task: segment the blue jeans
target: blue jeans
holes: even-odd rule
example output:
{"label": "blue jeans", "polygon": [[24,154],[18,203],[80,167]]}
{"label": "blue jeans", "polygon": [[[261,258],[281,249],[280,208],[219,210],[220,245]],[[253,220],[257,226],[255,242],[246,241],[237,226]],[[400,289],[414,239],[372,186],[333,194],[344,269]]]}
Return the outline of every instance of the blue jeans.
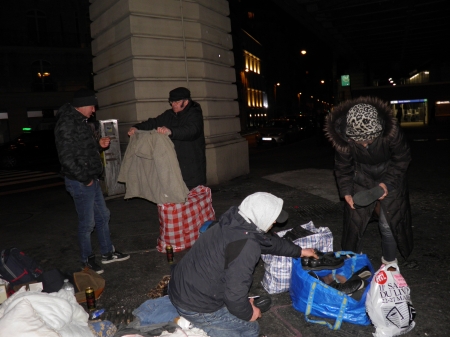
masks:
{"label": "blue jeans", "polygon": [[81,254],[81,263],[87,262],[89,256],[92,255],[91,234],[95,227],[102,254],[107,254],[113,251],[113,247],[111,241],[109,228],[110,212],[106,205],[100,185],[99,181],[95,179],[91,186],[86,186],[78,181],[72,180],[65,177],[65,183],[66,189],[73,198],[78,216],[78,238]]}
{"label": "blue jeans", "polygon": [[380,206],[379,223],[379,228],[381,233],[382,245],[382,252],[383,256],[386,261],[393,261],[396,259],[397,251],[397,244],[385,216],[383,209]]}
{"label": "blue jeans", "polygon": [[258,337],[259,333],[259,325],[257,321],[251,322],[242,320],[233,315],[224,307],[213,313],[200,313],[187,311],[178,307],[175,307],[181,316],[185,318],[196,327],[203,330],[211,337]]}

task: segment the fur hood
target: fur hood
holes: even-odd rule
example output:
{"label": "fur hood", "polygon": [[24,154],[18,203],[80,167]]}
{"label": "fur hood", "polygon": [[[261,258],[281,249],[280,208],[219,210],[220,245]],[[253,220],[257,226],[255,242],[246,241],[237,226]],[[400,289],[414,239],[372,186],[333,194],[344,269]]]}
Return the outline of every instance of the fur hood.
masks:
{"label": "fur hood", "polygon": [[345,153],[349,152],[349,148],[348,137],[346,136],[347,120],[346,116],[349,110],[356,104],[368,104],[374,106],[377,111],[383,127],[382,133],[380,137],[384,138],[393,136],[397,133],[398,127],[398,123],[394,115],[390,106],[379,98],[366,96],[368,97],[361,97],[343,102],[333,109],[333,110],[327,117],[324,130],[327,138],[331,141],[333,146],[339,151]]}

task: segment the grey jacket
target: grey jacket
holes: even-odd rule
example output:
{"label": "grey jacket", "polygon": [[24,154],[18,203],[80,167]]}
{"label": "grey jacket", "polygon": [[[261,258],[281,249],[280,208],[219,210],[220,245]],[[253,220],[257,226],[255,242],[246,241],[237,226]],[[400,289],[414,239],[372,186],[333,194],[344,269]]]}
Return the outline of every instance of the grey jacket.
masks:
{"label": "grey jacket", "polygon": [[126,183],[126,191],[125,198],[140,197],[158,204],[169,203],[184,203],[187,199],[189,191],[183,180],[177,158],[172,141],[165,135],[157,133],[155,129],[150,131],[137,131],[130,139],[121,167],[118,178],[119,182]]}

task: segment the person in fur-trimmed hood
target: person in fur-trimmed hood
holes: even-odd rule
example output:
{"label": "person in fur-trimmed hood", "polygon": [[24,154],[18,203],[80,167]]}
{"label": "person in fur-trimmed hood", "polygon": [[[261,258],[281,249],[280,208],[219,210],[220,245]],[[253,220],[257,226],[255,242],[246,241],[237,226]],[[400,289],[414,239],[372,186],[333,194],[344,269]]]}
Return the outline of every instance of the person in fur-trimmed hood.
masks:
{"label": "person in fur-trimmed hood", "polygon": [[[413,250],[413,237],[411,221],[411,213],[406,175],[407,169],[411,160],[410,148],[389,105],[376,97],[360,97],[353,100],[346,101],[337,106],[327,118],[325,129],[325,133],[335,149],[335,173],[340,195],[345,201],[343,232],[341,245],[342,249],[357,252],[361,252],[361,240],[375,207],[379,204],[377,208],[382,242],[382,263],[397,262],[397,249],[406,260]],[[353,198],[355,193],[372,189],[381,185],[382,194],[377,201],[363,207],[356,207]]]}

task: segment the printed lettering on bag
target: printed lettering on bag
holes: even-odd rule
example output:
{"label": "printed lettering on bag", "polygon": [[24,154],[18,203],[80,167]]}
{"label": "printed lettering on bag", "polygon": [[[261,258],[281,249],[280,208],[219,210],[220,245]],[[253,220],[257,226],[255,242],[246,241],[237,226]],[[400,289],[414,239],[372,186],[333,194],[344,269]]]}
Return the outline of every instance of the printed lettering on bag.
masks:
{"label": "printed lettering on bag", "polygon": [[382,303],[390,303],[394,302],[395,303],[402,302],[410,300],[410,288],[408,287],[400,287],[395,283],[389,283],[385,285],[381,285],[379,288],[379,293],[381,300],[382,298]]}
{"label": "printed lettering on bag", "polygon": [[381,285],[385,284],[387,280],[387,276],[385,272],[384,271],[380,271],[375,277],[375,282]]}
{"label": "printed lettering on bag", "polygon": [[407,284],[405,280],[401,274],[393,274],[396,284],[397,282],[398,287],[407,287]]}

